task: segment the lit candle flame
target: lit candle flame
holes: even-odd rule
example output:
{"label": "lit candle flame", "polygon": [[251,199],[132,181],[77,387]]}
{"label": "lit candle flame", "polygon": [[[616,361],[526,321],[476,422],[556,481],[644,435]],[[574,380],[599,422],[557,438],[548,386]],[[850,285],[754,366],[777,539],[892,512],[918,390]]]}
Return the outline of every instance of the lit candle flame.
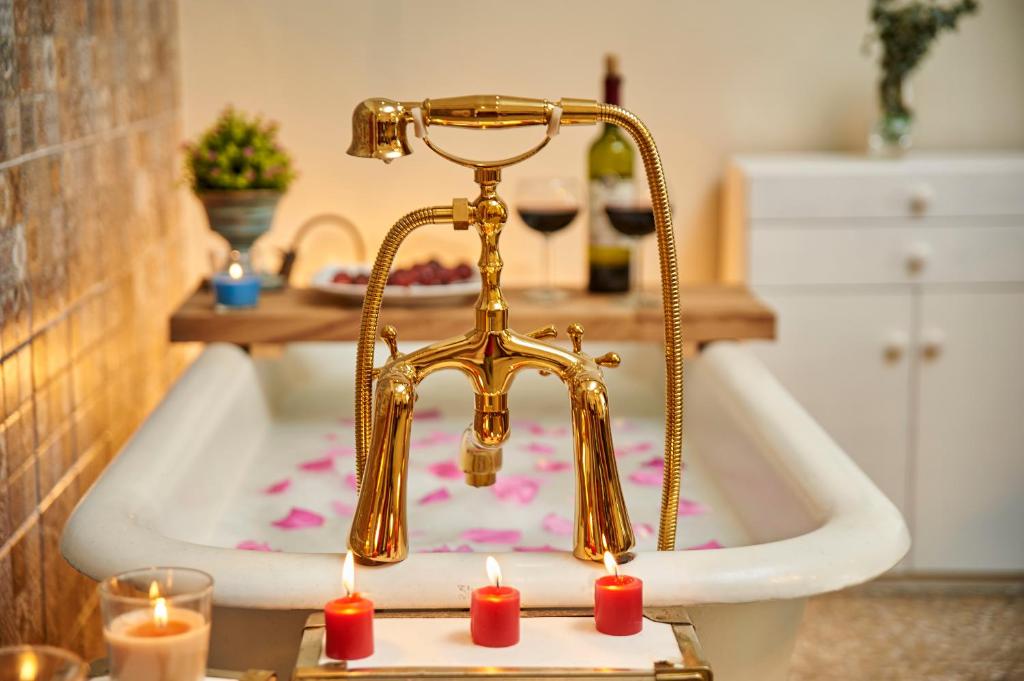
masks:
{"label": "lit candle flame", "polygon": [[492,556],[488,556],[486,560],[486,571],[491,584],[495,587],[500,587],[502,576],[500,567],[496,559]]}
{"label": "lit candle flame", "polygon": [[618,565],[614,556],[610,551],[605,551],[603,557],[603,561],[608,574],[617,577],[619,576]]}
{"label": "lit candle flame", "polygon": [[243,274],[243,269],[240,263],[234,262],[229,265],[228,270],[228,276],[232,279],[238,280],[242,278]]}
{"label": "lit candle flame", "polygon": [[355,585],[354,581],[355,577],[354,558],[353,552],[349,550],[346,555],[343,566],[342,576],[342,580],[347,596],[352,596],[355,590]]}
{"label": "lit candle flame", "polygon": [[159,628],[166,627],[168,623],[168,610],[165,598],[160,597],[155,599],[153,610],[153,617],[155,626]]}
{"label": "lit candle flame", "polygon": [[37,658],[35,653],[27,652],[21,656],[18,676],[20,681],[36,681],[39,667]]}
{"label": "lit candle flame", "polygon": [[151,584],[149,588],[149,598],[153,601],[160,597],[160,590],[158,582],[154,580]]}

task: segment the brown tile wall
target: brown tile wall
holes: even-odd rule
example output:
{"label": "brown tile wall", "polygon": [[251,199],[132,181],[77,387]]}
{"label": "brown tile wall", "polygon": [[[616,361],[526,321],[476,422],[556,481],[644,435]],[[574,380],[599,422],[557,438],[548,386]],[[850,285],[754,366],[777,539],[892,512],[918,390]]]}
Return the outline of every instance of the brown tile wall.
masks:
{"label": "brown tile wall", "polygon": [[64,562],[59,549],[60,532],[72,508],[187,362],[187,352],[167,343],[167,315],[190,287],[186,267],[186,241],[179,222],[176,149],[180,134],[176,2],[161,0],[0,0],[0,644],[43,641],[72,648],[89,656],[100,654],[95,585]]}

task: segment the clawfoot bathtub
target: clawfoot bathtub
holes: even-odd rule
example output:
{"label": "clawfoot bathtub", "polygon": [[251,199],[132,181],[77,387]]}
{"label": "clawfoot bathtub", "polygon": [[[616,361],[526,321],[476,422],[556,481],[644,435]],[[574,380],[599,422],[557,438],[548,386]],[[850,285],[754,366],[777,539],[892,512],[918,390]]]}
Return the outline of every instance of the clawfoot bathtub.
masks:
{"label": "clawfoot bathtub", "polygon": [[[143,565],[183,565],[208,571],[216,580],[211,667],[270,667],[288,676],[306,615],[340,592],[342,560],[354,499],[351,414],[354,344],[295,344],[277,359],[254,360],[232,346],[209,346],[115,460],[73,514],[63,535],[63,554],[76,568],[96,579]],[[784,679],[806,597],[867,581],[893,566],[909,548],[908,532],[898,511],[742,345],[719,341],[687,363],[683,487],[676,552],[654,551],[659,502],[664,353],[654,345],[617,346],[623,366],[606,374],[619,469],[638,544],[636,558],[624,569],[644,579],[647,605],[687,605],[718,679]],[[411,442],[409,488],[409,558],[400,564],[359,570],[359,590],[371,593],[378,608],[467,608],[470,590],[483,582],[483,553],[498,555],[507,582],[520,588],[524,607],[587,607],[600,567],[571,556],[572,477],[568,406],[549,376],[522,375],[510,399],[513,430],[495,488],[467,488],[453,461],[473,398],[460,375],[440,373],[420,387]]]}

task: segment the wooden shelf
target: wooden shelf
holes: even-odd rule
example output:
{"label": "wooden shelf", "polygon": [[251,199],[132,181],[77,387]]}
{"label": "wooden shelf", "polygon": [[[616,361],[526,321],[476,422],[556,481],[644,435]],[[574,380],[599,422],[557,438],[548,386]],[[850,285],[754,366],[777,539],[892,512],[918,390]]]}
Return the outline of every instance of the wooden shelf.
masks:
{"label": "wooden shelf", "polygon": [[[173,342],[225,342],[243,345],[322,340],[356,340],[359,331],[361,310],[358,306],[344,305],[327,295],[312,290],[294,289],[263,293],[258,309],[220,312],[214,310],[212,292],[201,288],[182,304],[170,319],[170,335]],[[519,290],[508,290],[506,294],[510,309],[510,320],[515,329],[525,332],[553,322],[561,331],[571,322],[581,322],[589,339],[661,341],[664,333],[660,308],[637,310],[624,304],[620,297],[571,292],[566,299],[553,304],[539,304],[531,301]],[[698,285],[681,288],[683,332],[685,343],[697,345],[720,339],[773,339],[775,334],[774,312],[743,286]],[[410,308],[384,305],[380,324],[394,324],[403,340],[435,340],[463,333],[472,326],[473,314],[471,302],[454,306]]]}

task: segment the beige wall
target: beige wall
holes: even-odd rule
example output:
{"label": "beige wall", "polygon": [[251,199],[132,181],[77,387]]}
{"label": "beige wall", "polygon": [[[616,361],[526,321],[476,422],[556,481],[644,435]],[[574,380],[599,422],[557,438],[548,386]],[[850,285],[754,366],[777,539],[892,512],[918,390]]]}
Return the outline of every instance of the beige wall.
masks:
{"label": "beige wall", "polygon": [[[374,246],[392,221],[410,209],[474,193],[467,172],[440,160],[414,141],[415,154],[390,166],[346,156],[350,110],[356,102],[370,95],[406,99],[489,92],[549,97],[598,95],[600,57],[607,49],[620,53],[625,74],[625,104],[644,117],[660,142],[675,205],[685,279],[714,279],[719,179],[726,159],[735,152],[826,149],[861,150],[873,117],[875,65],[860,51],[867,29],[867,0],[752,0],[635,2],[403,2],[182,0],[181,9],[185,131],[191,136],[207,124],[227,101],[281,120],[284,142],[294,152],[302,175],[284,202],[271,241],[284,243],[302,218],[323,210],[338,211],[356,222]],[[943,35],[914,83],[918,146],[925,148],[1024,148],[1024,1],[983,0],[981,15],[967,19],[958,35]],[[512,199],[517,176],[584,173],[584,153],[595,131],[569,128],[541,156],[506,174],[506,197]],[[504,238],[508,281],[525,282],[539,275],[538,238],[515,219]],[[484,156],[507,152],[539,134],[439,131],[434,136],[462,152]],[[414,238],[412,251],[473,258],[475,245],[468,236],[440,229]],[[583,281],[584,220],[579,220],[558,240],[565,282]],[[323,236],[310,259],[349,256],[342,237]],[[185,214],[201,221],[194,203]]]}

